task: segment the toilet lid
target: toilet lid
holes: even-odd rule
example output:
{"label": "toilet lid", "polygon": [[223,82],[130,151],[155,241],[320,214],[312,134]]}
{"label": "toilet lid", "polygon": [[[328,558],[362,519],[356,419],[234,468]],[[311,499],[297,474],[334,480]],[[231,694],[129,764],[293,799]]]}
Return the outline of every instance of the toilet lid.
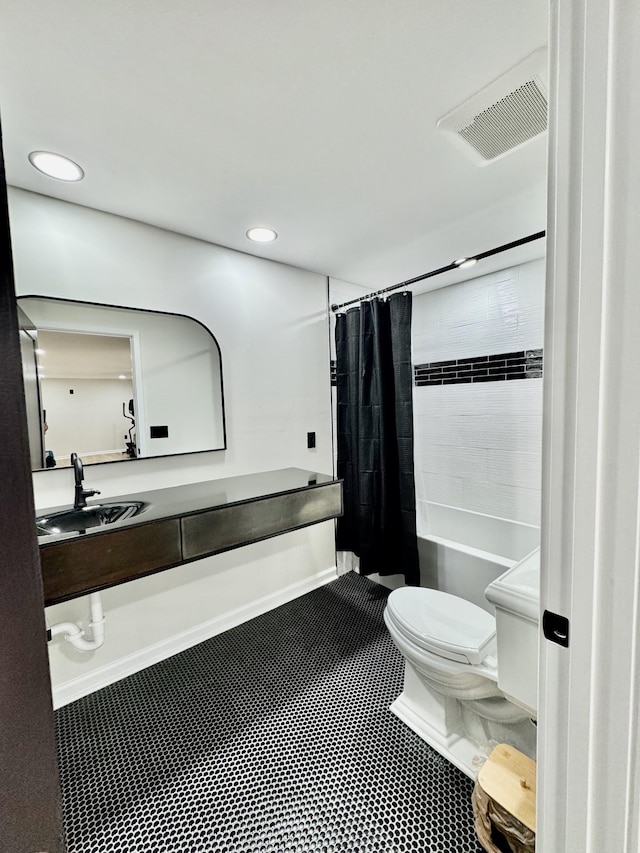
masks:
{"label": "toilet lid", "polygon": [[420,647],[441,657],[470,664],[479,664],[492,651],[495,634],[495,620],[493,616],[478,606],[456,596],[436,590],[412,587],[403,587],[392,592],[388,598],[387,609],[395,625]]}

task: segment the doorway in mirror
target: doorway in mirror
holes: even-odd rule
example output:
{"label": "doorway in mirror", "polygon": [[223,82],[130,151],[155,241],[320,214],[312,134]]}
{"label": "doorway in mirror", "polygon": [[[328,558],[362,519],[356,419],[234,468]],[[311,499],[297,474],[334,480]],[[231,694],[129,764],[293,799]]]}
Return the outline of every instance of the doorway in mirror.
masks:
{"label": "doorway in mirror", "polygon": [[71,452],[78,452],[87,463],[119,461],[136,456],[135,426],[131,426],[130,408],[136,410],[132,358],[132,338],[128,336],[104,335],[63,331],[41,330],[37,332],[36,369],[40,384],[45,452],[45,467],[68,466]]}

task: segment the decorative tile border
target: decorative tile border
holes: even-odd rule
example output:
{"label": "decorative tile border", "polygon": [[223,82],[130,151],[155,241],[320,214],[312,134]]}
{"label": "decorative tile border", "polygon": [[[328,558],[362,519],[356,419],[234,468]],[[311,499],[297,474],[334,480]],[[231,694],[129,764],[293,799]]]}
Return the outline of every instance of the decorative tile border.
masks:
{"label": "decorative tile border", "polygon": [[543,374],[543,349],[530,350],[504,353],[414,365],[415,386],[443,385],[521,379],[541,378]]}
{"label": "decorative tile border", "polygon": [[[537,349],[472,357],[415,365],[414,370],[415,386],[443,385],[521,379],[541,378],[543,374],[543,349]],[[331,359],[331,385],[336,386],[336,361]]]}

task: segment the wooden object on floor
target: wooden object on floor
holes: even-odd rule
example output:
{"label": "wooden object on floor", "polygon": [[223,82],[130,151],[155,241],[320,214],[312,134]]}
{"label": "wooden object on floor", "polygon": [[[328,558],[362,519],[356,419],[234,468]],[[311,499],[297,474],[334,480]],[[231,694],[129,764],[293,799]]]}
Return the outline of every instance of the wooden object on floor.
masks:
{"label": "wooden object on floor", "polygon": [[507,744],[499,744],[492,751],[479,773],[473,795],[473,803],[476,831],[481,844],[488,853],[533,853],[535,848],[536,808],[536,764],[533,760]]}

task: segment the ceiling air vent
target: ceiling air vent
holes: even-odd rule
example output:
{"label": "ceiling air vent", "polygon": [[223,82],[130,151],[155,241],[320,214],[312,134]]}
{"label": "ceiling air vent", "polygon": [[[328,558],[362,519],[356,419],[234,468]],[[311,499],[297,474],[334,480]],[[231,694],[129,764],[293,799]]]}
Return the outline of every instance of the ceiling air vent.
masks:
{"label": "ceiling air vent", "polygon": [[481,166],[499,159],[547,130],[546,48],[537,51],[491,84],[438,121],[437,126],[454,144]]}

